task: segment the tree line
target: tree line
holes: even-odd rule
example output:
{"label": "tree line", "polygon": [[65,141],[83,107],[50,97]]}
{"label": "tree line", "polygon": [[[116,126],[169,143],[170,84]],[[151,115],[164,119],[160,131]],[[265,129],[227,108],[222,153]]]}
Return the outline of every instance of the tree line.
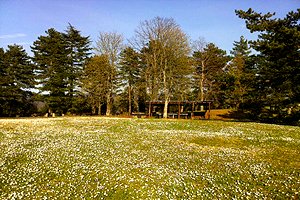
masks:
{"label": "tree line", "polygon": [[300,27],[299,23],[300,9],[295,12],[290,12],[282,19],[274,17],[275,13],[261,14],[250,9],[246,11],[240,10],[235,11],[238,17],[245,20],[246,26],[250,31],[258,33],[258,39],[249,41],[242,36],[233,43],[233,48],[228,54],[213,43],[208,43],[202,38],[192,42],[174,19],[157,17],[143,22],[136,28],[134,37],[125,46],[123,36],[116,32],[101,32],[93,49],[90,38],[82,35],[80,31],[70,24],[64,32],[60,32],[52,28],[48,29],[45,34],[38,37],[31,47],[34,56],[29,57],[21,45],[9,45],[6,50],[0,47],[0,116],[29,116],[35,113],[78,114],[89,114],[108,115],[137,112],[145,112],[147,108],[147,101],[155,101],[159,100],[164,102],[164,117],[167,117],[168,103],[172,100],[182,101],[189,100],[195,100],[199,101],[212,100],[214,108],[233,108],[238,111],[242,111],[252,118],[271,121],[282,121],[297,122],[300,118]]}

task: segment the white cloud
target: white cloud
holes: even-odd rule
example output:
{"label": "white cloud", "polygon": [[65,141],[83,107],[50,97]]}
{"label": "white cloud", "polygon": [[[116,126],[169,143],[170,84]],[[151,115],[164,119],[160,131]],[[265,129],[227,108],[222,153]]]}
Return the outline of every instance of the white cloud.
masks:
{"label": "white cloud", "polygon": [[13,38],[26,37],[27,35],[22,33],[18,33],[16,34],[12,34],[4,35],[0,35],[0,39],[8,39]]}

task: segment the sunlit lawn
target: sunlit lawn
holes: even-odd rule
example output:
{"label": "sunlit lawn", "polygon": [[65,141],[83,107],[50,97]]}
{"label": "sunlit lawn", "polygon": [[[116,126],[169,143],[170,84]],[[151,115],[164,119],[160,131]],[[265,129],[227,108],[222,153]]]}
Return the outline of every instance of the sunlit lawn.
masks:
{"label": "sunlit lawn", "polygon": [[126,119],[89,117],[75,117],[71,118],[0,119],[0,199],[134,199],[257,199],[298,199],[300,190],[300,127],[285,126],[251,123],[191,120]]}

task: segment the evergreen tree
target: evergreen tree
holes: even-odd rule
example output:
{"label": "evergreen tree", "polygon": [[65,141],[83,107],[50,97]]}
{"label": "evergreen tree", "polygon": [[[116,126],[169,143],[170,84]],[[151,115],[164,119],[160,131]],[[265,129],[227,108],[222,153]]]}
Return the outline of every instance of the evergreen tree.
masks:
{"label": "evergreen tree", "polygon": [[74,112],[76,109],[74,104],[76,103],[74,97],[78,97],[80,92],[79,88],[80,86],[79,79],[82,74],[85,63],[91,53],[90,52],[91,48],[90,47],[90,41],[89,37],[85,37],[81,35],[80,31],[78,31],[75,27],[70,24],[67,28],[66,33],[64,33],[64,38],[66,41],[66,46],[68,54],[69,61],[66,73],[67,77],[67,87],[70,105],[67,107],[69,107],[69,111]]}
{"label": "evergreen tree", "polygon": [[299,22],[300,18],[300,8],[295,12],[289,12],[284,19],[274,18],[275,13],[271,13],[263,14],[254,12],[251,8],[247,11],[238,10],[236,13],[239,17],[245,20],[247,28],[252,32],[258,32],[258,39],[254,41],[251,41],[251,45],[259,54],[260,59],[259,66],[258,81],[260,93],[261,109],[266,105],[275,107],[271,113],[273,117],[276,114],[283,115],[292,114],[291,109],[294,109],[294,115],[300,115],[298,106],[300,97],[300,61],[299,63],[300,53],[299,49],[300,43],[300,26]]}
{"label": "evergreen tree", "polygon": [[24,116],[29,115],[32,107],[31,101],[32,93],[31,91],[34,87],[34,78],[33,67],[29,57],[25,51],[22,46],[16,45],[9,45],[6,53],[1,47],[0,52],[0,70],[1,74],[0,83],[0,106],[0,115],[5,116],[13,116],[17,115]]}
{"label": "evergreen tree", "polygon": [[216,99],[217,90],[216,92],[217,85],[216,81],[220,75],[223,71],[223,69],[230,58],[226,55],[226,51],[220,49],[212,43],[210,43],[205,46],[202,51],[198,51],[194,52],[193,56],[195,67],[195,74],[194,78],[197,84],[195,87],[197,94],[197,99],[201,101],[208,100]]}
{"label": "evergreen tree", "polygon": [[76,101],[75,97],[79,97],[79,87],[80,85],[79,80],[85,63],[90,54],[89,44],[90,45],[89,37],[85,37],[81,36],[80,32],[71,25],[69,24],[67,31],[64,33],[59,32],[52,28],[46,31],[46,36],[40,36],[34,43],[32,50],[34,54],[34,60],[36,68],[37,78],[41,87],[37,88],[44,94],[51,112],[56,112],[60,114],[67,112],[76,112]]}
{"label": "evergreen tree", "polygon": [[[0,48],[0,84],[1,104],[3,107],[3,102],[4,104],[6,90],[5,89],[8,84],[7,85],[7,80],[6,80],[8,77],[6,71],[7,65],[6,67],[5,56],[5,52],[3,48]],[[1,114],[4,111],[0,111]]]}
{"label": "evergreen tree", "polygon": [[45,93],[47,97],[45,99],[49,106],[50,112],[63,113],[67,111],[67,94],[69,91],[68,85],[69,69],[69,56],[70,52],[68,49],[68,45],[62,33],[59,32],[52,28],[46,31],[47,36],[39,36],[37,40],[34,42],[34,46],[31,47],[34,54],[34,58],[33,59],[36,65],[36,72],[38,75],[38,80],[41,87],[39,88],[41,92]]}
{"label": "evergreen tree", "polygon": [[[245,103],[248,99],[249,95],[248,95],[253,89],[252,85],[255,78],[255,74],[250,61],[250,55],[251,51],[247,41],[242,35],[239,41],[234,41],[234,46],[231,52],[233,56],[230,63],[227,66],[227,75],[232,82],[227,83],[228,85],[233,84],[228,87],[232,89],[225,92],[230,93],[228,96],[230,102],[234,105],[236,109],[239,109],[240,105]],[[249,98],[252,99],[252,97]]]}
{"label": "evergreen tree", "polygon": [[232,50],[230,52],[233,56],[237,56],[239,55],[245,57],[249,57],[249,56],[251,52],[248,42],[244,37],[245,36],[241,36],[239,41],[234,41],[233,46],[234,46]]}
{"label": "evergreen tree", "polygon": [[128,92],[128,111],[130,115],[132,112],[132,101],[133,99],[135,110],[139,112],[139,105],[138,101],[139,95],[139,89],[141,86],[141,73],[142,73],[140,57],[138,53],[132,48],[131,47],[127,47],[121,52],[120,56],[119,77],[121,79],[122,87],[124,87]]}

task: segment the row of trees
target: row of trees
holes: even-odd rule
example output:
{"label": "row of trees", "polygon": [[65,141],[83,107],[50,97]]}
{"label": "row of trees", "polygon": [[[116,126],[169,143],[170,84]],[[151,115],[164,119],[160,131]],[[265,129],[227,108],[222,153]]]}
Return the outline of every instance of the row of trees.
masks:
{"label": "row of trees", "polygon": [[151,20],[143,22],[136,30],[135,39],[130,42],[131,46],[123,47],[122,42],[122,36],[116,33],[101,33],[97,42],[96,55],[89,60],[83,73],[83,82],[82,89],[87,92],[94,112],[101,113],[101,107],[105,104],[107,116],[111,113],[112,103],[119,99],[119,104],[128,106],[122,107],[118,106],[120,112],[136,112],[145,111],[145,101],[155,101],[159,100],[164,101],[164,117],[167,117],[168,107],[170,100],[199,100],[218,99],[218,96],[213,93],[218,90],[216,79],[219,77],[230,58],[225,51],[220,49],[212,43],[196,42],[203,47],[192,53],[189,40],[187,36],[173,19],[163,18],[158,17]]}
{"label": "row of trees", "polygon": [[[250,9],[246,11],[236,11],[237,16],[245,20],[248,29],[252,32],[258,32],[258,40],[249,42],[243,37],[234,43],[229,55],[212,43],[207,43],[201,38],[191,44],[187,36],[176,22],[170,18],[156,18],[142,22],[136,30],[134,38],[125,47],[122,35],[115,33],[100,33],[93,55],[89,37],[85,37],[70,24],[65,32],[59,32],[54,29],[49,29],[44,36],[40,36],[34,43],[31,51],[35,54],[31,59],[21,46],[16,45],[8,46],[7,50],[0,49],[1,93],[1,106],[0,111],[2,116],[25,115],[35,112],[30,105],[34,102],[41,101],[46,103],[47,111],[59,114],[66,113],[73,113],[77,114],[90,112],[94,114],[104,114],[108,115],[120,113],[144,112],[147,106],[145,101],[164,100],[164,117],[167,117],[168,103],[172,100],[214,100],[214,108],[226,108],[231,107],[247,112],[253,116],[268,119],[299,119],[300,87],[299,57],[300,51],[300,29],[299,25],[300,11],[288,13],[286,17],[282,19],[273,18],[274,14],[269,13],[265,14],[257,13]],[[39,92],[35,95],[33,88]],[[251,48],[255,50],[255,54],[251,52]]]}

